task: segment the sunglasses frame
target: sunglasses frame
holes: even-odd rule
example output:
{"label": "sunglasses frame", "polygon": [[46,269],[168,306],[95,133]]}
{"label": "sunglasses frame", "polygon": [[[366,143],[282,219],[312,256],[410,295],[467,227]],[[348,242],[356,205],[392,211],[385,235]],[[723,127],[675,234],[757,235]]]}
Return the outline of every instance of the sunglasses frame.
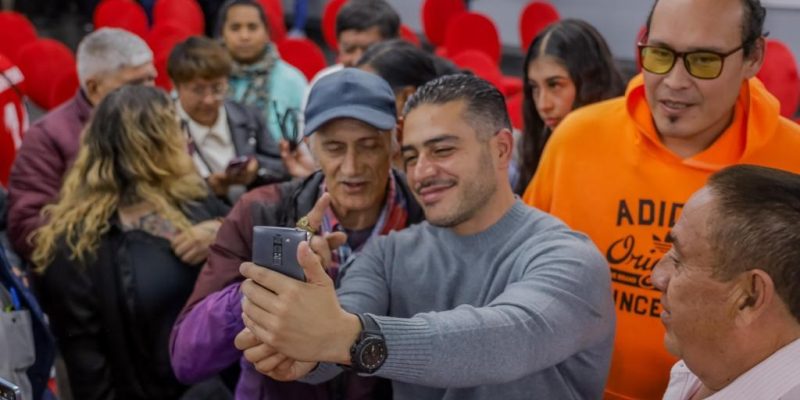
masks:
{"label": "sunglasses frame", "polygon": [[[718,78],[721,74],[724,68],[725,60],[730,56],[741,50],[745,47],[746,43],[743,43],[739,46],[727,52],[722,53],[710,50],[696,50],[684,52],[678,52],[666,46],[650,45],[643,43],[637,44],[641,61],[641,65],[642,69],[650,73],[661,75],[665,75],[671,72],[677,62],[678,58],[681,58],[688,74],[697,79],[710,80]],[[715,76],[711,77],[701,77],[693,74],[687,56],[698,53],[712,54],[720,57],[721,64],[719,70]],[[650,70],[644,66],[644,51],[649,48],[670,51],[673,55],[673,61],[669,68],[665,71],[660,73]]]}

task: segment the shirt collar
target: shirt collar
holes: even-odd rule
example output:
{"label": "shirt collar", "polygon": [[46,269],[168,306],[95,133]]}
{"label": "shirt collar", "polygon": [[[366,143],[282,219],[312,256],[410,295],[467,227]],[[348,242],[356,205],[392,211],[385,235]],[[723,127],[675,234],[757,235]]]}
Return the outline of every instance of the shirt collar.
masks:
{"label": "shirt collar", "polygon": [[227,132],[227,113],[225,109],[224,104],[220,106],[218,113],[218,117],[214,124],[210,127],[203,125],[192,119],[182,107],[180,101],[176,101],[176,110],[180,118],[187,121],[190,132],[194,140],[199,143],[203,143],[209,134],[213,133],[216,138],[223,144],[229,144],[231,140],[230,136]]}

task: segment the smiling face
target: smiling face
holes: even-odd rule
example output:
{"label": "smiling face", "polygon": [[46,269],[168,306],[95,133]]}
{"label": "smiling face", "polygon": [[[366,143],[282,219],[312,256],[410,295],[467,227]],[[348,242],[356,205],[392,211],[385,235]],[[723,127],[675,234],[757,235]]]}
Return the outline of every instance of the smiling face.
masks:
{"label": "smiling face", "polygon": [[391,133],[380,131],[373,127],[358,120],[347,118],[340,118],[327,123],[311,136],[312,150],[318,161],[324,175],[327,188],[332,197],[334,208],[341,219],[347,213],[357,212],[368,212],[382,208],[390,172],[391,146]]}
{"label": "smiling face", "polygon": [[408,113],[405,119],[402,152],[409,184],[424,210],[426,218],[433,225],[445,227],[455,227],[474,218],[490,206],[490,201],[497,190],[496,169],[490,150],[490,139],[481,141],[476,132],[465,117],[466,103],[462,100],[439,104],[422,104]]}
{"label": "smiling face", "polygon": [[531,88],[531,95],[537,112],[544,123],[551,129],[555,128],[560,122],[573,108],[576,95],[576,88],[566,68],[554,58],[549,56],[540,56],[528,64],[528,77]]}
{"label": "smiling face", "polygon": [[653,282],[657,289],[662,292],[661,301],[664,310],[661,317],[666,330],[664,343],[669,352],[685,360],[689,366],[703,366],[712,365],[722,359],[724,354],[738,350],[730,348],[731,338],[736,332],[737,301],[741,299],[741,289],[735,280],[723,281],[714,276],[712,250],[709,239],[709,219],[713,213],[714,197],[705,187],[691,197],[684,207],[681,217],[672,230],[673,247],[659,262],[653,272]]}
{"label": "smiling face", "polygon": [[[645,93],[657,129],[665,145],[683,157],[689,157],[708,147],[731,122],[735,103],[743,81],[755,75],[761,64],[761,51],[754,51],[750,58],[745,59],[743,51],[738,51],[725,59],[721,75],[714,79],[699,79],[689,75],[681,58],[677,60],[672,70],[665,74],[656,74],[644,71]],[[742,2],[738,0],[713,1],[709,0],[660,0],[653,11],[647,45],[664,47],[680,52],[703,50],[725,53],[742,45],[742,25],[743,13]]]}
{"label": "smiling face", "polygon": [[260,57],[266,46],[271,41],[265,24],[261,19],[259,11],[254,6],[246,5],[236,5],[229,8],[225,20],[222,31],[222,36],[225,46],[230,51],[233,58],[238,62],[246,64],[254,62]]}

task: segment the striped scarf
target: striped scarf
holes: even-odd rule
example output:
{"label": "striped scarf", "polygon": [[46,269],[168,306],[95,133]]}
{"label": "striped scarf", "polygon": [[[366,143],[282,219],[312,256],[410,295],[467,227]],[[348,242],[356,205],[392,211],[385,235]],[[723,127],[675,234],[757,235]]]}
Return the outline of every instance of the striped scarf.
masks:
{"label": "striped scarf", "polygon": [[[386,198],[387,199],[375,225],[369,237],[364,243],[379,235],[385,235],[394,230],[400,230],[406,227],[408,219],[407,200],[400,190],[397,190],[397,183],[393,173],[389,173],[389,179],[388,192]],[[346,243],[332,252],[332,261],[327,271],[331,277],[335,282],[338,275],[339,267],[347,262],[352,256],[363,248],[364,244],[357,248],[353,249]],[[325,212],[321,227],[321,233],[324,234],[334,232],[344,232],[344,227],[342,227],[332,209],[332,207],[328,207]],[[320,193],[328,192],[324,180],[320,188]]]}

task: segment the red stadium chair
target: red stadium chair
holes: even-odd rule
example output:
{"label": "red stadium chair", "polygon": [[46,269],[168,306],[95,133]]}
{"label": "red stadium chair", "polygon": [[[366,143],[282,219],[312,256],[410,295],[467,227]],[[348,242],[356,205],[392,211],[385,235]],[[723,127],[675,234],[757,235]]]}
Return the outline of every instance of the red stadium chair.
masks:
{"label": "red stadium chair", "polygon": [[322,31],[324,40],[330,49],[338,52],[338,39],[336,33],[336,18],[339,11],[346,1],[347,0],[331,0],[326,4],[322,17]]}
{"label": "red stadium chair", "polygon": [[503,79],[502,74],[496,62],[483,52],[478,50],[466,50],[450,58],[452,62],[461,68],[469,70],[479,77],[491,83],[502,92],[504,88],[502,82]]}
{"label": "red stadium chair", "polygon": [[185,27],[171,23],[163,23],[154,26],[147,36],[146,41],[153,52],[154,56],[154,65],[157,71],[156,85],[166,90],[171,90],[172,86],[166,70],[168,57],[174,46],[192,36],[192,33]]}
{"label": "red stadium chair", "polygon": [[421,47],[421,43],[419,38],[415,32],[411,28],[404,24],[401,24],[400,29],[400,37],[405,40],[413,44],[417,47]]}
{"label": "red stadium chair", "polygon": [[502,84],[503,88],[502,91],[508,96],[512,96],[516,94],[521,92],[523,88],[523,83],[521,78],[513,76],[502,76]]}
{"label": "red stadium chair", "polygon": [[508,113],[513,127],[520,130],[523,129],[523,116],[522,111],[523,95],[522,91],[516,94],[506,98],[506,104]]}
{"label": "red stadium chair", "polygon": [[306,77],[310,81],[319,71],[327,66],[326,60],[323,52],[313,41],[303,38],[287,38],[280,42],[277,46],[282,59],[299,69]]}
{"label": "red stadium chair", "polygon": [[263,8],[267,17],[269,26],[270,40],[274,43],[278,43],[286,38],[287,32],[286,27],[284,21],[283,14],[278,14],[276,10],[267,8]]}
{"label": "red stadium chair", "polygon": [[153,8],[153,17],[154,25],[165,23],[179,24],[185,27],[194,35],[200,35],[204,34],[205,28],[205,18],[202,10],[196,0],[157,0]]}
{"label": "red stadium chair", "polygon": [[526,53],[528,48],[535,37],[546,27],[551,24],[560,20],[560,16],[556,8],[549,3],[538,1],[532,1],[523,10],[519,22],[520,44],[523,54]]}
{"label": "red stadium chair", "polygon": [[19,13],[7,11],[0,11],[0,41],[0,53],[4,54],[12,63],[17,64],[18,60],[17,56],[21,47],[36,40],[37,34],[34,25],[23,15]]}
{"label": "red stadium chair", "polygon": [[149,29],[147,16],[141,5],[132,0],[105,0],[97,6],[94,12],[93,19],[95,29],[106,27],[112,27],[124,29],[141,37],[145,38]]}
{"label": "red stadium chair", "polygon": [[284,18],[284,12],[282,2],[279,0],[257,0],[261,5],[267,14],[272,14],[278,16],[282,19]]}
{"label": "red stadium chair", "polygon": [[0,122],[0,184],[7,187],[9,174],[18,149],[21,144],[23,135],[27,129],[28,117],[23,101],[24,77],[20,69],[7,58],[0,53],[0,71],[7,77],[10,82],[0,78],[0,110],[4,119]]}
{"label": "red stadium chair", "polygon": [[73,69],[60,73],[53,81],[54,84],[51,90],[50,97],[50,105],[55,108],[75,96],[79,86],[79,81],[77,71]]}
{"label": "red stadium chair", "polygon": [[793,117],[797,111],[800,100],[800,79],[798,76],[798,68],[794,56],[789,48],[785,44],[778,40],[774,39],[767,39],[766,52],[764,62],[757,76],[763,82],[765,86],[781,103],[781,115],[788,118]]}
{"label": "red stadium chair", "polygon": [[40,39],[22,47],[19,52],[19,67],[26,79],[26,93],[30,99],[43,109],[50,110],[55,106],[52,102],[52,87],[58,83],[53,80],[62,74],[67,68],[74,69],[76,64],[74,56],[70,49],[61,43],[51,39]]}
{"label": "red stadium chair", "polygon": [[458,15],[467,11],[466,6],[463,0],[424,0],[422,5],[421,16],[423,31],[428,41],[435,46],[443,46],[445,43],[446,30],[451,19]]}
{"label": "red stadium chair", "polygon": [[466,12],[455,17],[450,21],[446,31],[444,46],[446,54],[453,55],[458,54],[466,50],[476,50],[481,51],[488,55],[495,63],[499,63],[501,55],[501,46],[498,32],[493,22],[487,17],[479,13]]}

